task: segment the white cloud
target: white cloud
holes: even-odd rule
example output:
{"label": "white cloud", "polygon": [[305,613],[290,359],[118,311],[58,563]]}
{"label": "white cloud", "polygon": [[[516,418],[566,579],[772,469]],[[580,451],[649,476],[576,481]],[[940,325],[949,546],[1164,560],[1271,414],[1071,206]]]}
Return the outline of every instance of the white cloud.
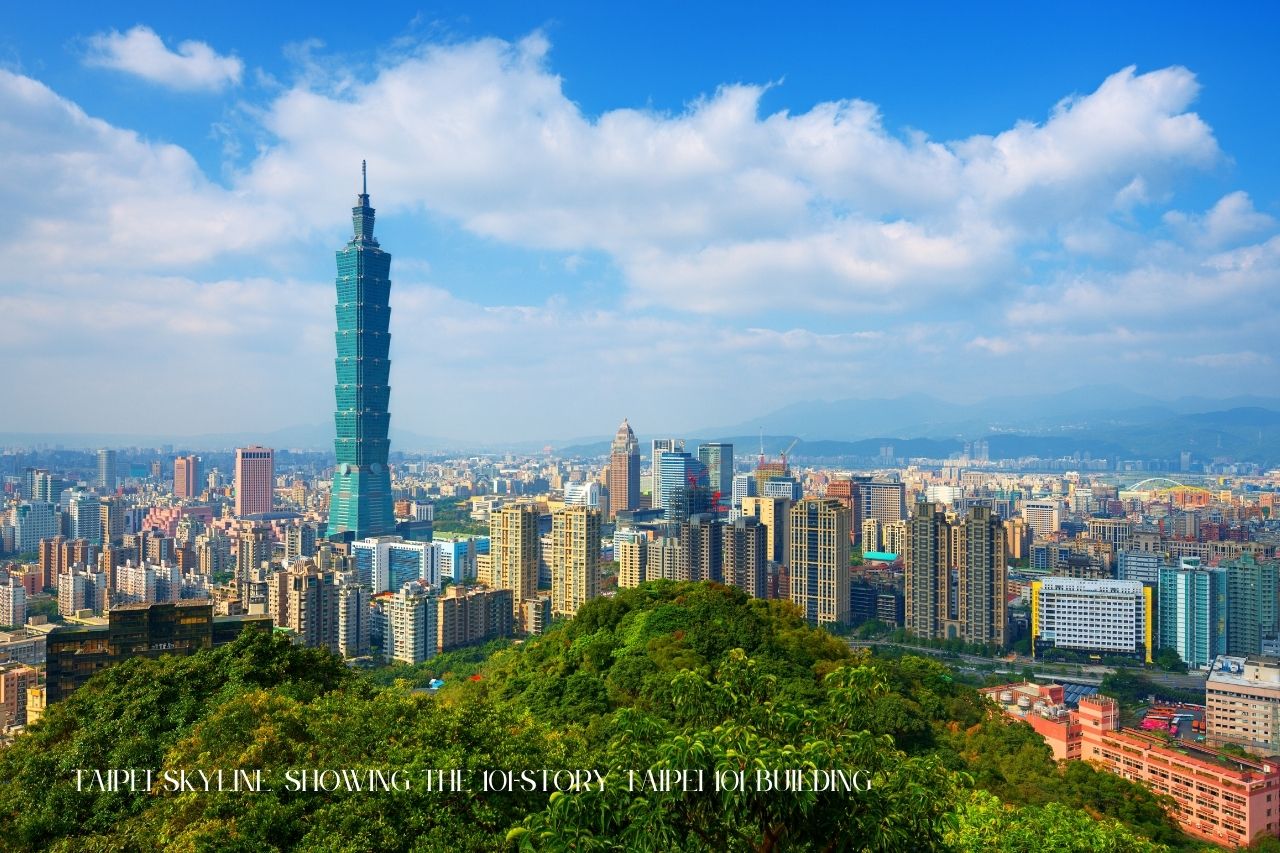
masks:
{"label": "white cloud", "polygon": [[[323,421],[331,404],[331,284],[300,281],[292,261],[327,257],[343,233],[361,158],[370,160],[370,187],[381,221],[445,220],[504,247],[551,251],[570,294],[597,273],[623,290],[596,289],[589,307],[533,289],[483,304],[450,294],[443,264],[421,245],[393,245],[393,411],[398,426],[441,436],[503,429],[544,436],[614,428],[620,410],[674,427],[733,421],[789,400],[951,389],[962,375],[984,396],[998,370],[1001,388],[1027,382],[1074,384],[1091,371],[1121,372],[1116,381],[1164,381],[1170,365],[1207,366],[1218,356],[1268,352],[1277,309],[1280,245],[1276,224],[1243,193],[1229,194],[1203,215],[1162,210],[1180,180],[1223,159],[1210,128],[1189,109],[1198,87],[1186,69],[1118,72],[1092,92],[1064,99],[1040,122],[1022,121],[997,134],[945,141],[886,129],[877,106],[853,98],[817,105],[805,112],[760,114],[761,86],[727,85],[673,113],[621,108],[587,116],[569,97],[551,67],[545,38],[429,45],[365,75],[328,69],[320,48],[309,46],[303,77],[248,114],[263,142],[259,155],[222,185],[209,179],[187,151],[102,122],[35,80],[0,70],[0,201],[22,213],[0,237],[0,310],[10,331],[0,351],[21,358],[31,378],[5,400],[11,411],[58,413],[33,404],[53,387],[101,412],[141,377],[164,388],[199,388],[180,411],[209,420],[234,416],[225,404],[239,376],[266,376],[273,392],[252,418],[278,424]],[[1279,380],[1272,360],[1223,359],[1252,369],[1221,384]],[[515,426],[490,417],[495,394],[529,413]],[[1199,330],[1207,325],[1230,329],[1231,346]],[[428,389],[465,389],[442,404]]]}
{"label": "white cloud", "polygon": [[1179,211],[1169,211],[1163,217],[1165,224],[1186,242],[1208,249],[1219,249],[1276,229],[1277,223],[1273,217],[1255,210],[1251,199],[1245,191],[1237,191],[1222,197],[1209,211],[1202,215],[1190,214]]}
{"label": "white cloud", "polygon": [[153,30],[143,25],[138,25],[123,33],[113,30],[90,37],[86,64],[125,72],[162,86],[180,91],[219,91],[229,85],[237,85],[242,78],[243,64],[238,57],[219,55],[209,44],[192,40],[180,42],[176,51],[170,50]]}

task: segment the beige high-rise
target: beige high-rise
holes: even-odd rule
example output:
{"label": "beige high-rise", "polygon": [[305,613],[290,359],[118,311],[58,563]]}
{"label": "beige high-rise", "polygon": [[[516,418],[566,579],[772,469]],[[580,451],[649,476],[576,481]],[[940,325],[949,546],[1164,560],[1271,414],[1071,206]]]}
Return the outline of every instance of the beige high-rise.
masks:
{"label": "beige high-rise", "polygon": [[582,506],[570,506],[554,513],[552,525],[552,549],[550,563],[552,579],[552,614],[572,617],[583,604],[599,595],[600,511]]}
{"label": "beige high-rise", "polygon": [[798,502],[791,508],[789,521],[790,555],[790,597],[812,625],[848,623],[849,619],[850,599],[850,532],[853,513],[839,499],[807,498]]}
{"label": "beige high-rise", "polygon": [[766,528],[767,559],[775,564],[785,566],[789,559],[789,539],[787,531],[788,515],[791,509],[791,500],[785,497],[772,497],[752,496],[743,498],[742,505],[743,515],[756,517]]}
{"label": "beige high-rise", "polygon": [[513,615],[523,631],[528,631],[524,618],[524,602],[535,597],[537,593],[539,558],[538,514],[535,505],[524,503],[504,506],[490,515],[490,582],[493,587],[513,590]]}

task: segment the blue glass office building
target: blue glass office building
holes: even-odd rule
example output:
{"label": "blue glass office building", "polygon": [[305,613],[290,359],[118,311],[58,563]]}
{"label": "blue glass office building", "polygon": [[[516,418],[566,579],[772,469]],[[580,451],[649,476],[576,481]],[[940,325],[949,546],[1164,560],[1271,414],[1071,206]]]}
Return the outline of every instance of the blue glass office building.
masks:
{"label": "blue glass office building", "polygon": [[394,532],[395,525],[388,467],[389,390],[389,277],[390,257],[373,237],[375,212],[370,206],[366,182],[353,210],[354,236],[337,254],[336,409],[336,461],[327,534],[331,538],[364,537]]}

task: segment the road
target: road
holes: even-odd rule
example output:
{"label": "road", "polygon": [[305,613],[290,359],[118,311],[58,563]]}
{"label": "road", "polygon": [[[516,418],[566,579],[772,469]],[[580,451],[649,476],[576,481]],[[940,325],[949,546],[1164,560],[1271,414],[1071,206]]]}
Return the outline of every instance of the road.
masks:
{"label": "road", "polygon": [[[1030,668],[1040,675],[1057,678],[1076,678],[1089,683],[1098,683],[1105,675],[1115,672],[1116,668],[1103,665],[1047,664],[1022,655],[991,657],[954,653],[941,650],[875,640],[858,640],[846,638],[850,647],[895,646],[915,654],[928,655],[975,664],[999,666],[1013,673],[1020,673],[1023,669]],[[1177,689],[1205,690],[1206,674],[1191,672],[1186,674],[1172,673],[1156,670],[1134,669],[1156,684]]]}

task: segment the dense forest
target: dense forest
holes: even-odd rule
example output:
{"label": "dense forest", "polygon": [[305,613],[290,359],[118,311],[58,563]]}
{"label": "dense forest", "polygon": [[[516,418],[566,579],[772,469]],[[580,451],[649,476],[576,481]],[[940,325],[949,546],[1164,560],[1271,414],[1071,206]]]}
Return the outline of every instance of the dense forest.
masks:
{"label": "dense forest", "polygon": [[[920,657],[876,658],[806,624],[787,602],[753,600],[723,585],[657,582],[594,601],[540,638],[447,655],[389,676],[354,672],[326,652],[295,647],[277,637],[250,634],[227,647],[185,658],[130,661],[103,672],[0,752],[0,850],[514,850],[811,851],[862,850],[1145,851],[1202,849],[1180,832],[1151,792],[1079,762],[1058,766],[1031,728],[998,716],[941,664]],[[149,768],[170,773],[262,768],[266,791],[171,791],[157,780],[153,791],[76,790],[77,768]],[[859,770],[865,783],[856,791],[716,790],[710,779],[784,770]],[[398,770],[409,790],[296,791],[287,781],[302,768]],[[482,770],[593,769],[605,782],[564,790],[479,791]],[[633,783],[644,770],[701,770],[706,774],[702,790]],[[436,770],[463,770],[471,791],[431,790],[421,782]],[[447,683],[433,694],[420,687],[434,676]]]}

